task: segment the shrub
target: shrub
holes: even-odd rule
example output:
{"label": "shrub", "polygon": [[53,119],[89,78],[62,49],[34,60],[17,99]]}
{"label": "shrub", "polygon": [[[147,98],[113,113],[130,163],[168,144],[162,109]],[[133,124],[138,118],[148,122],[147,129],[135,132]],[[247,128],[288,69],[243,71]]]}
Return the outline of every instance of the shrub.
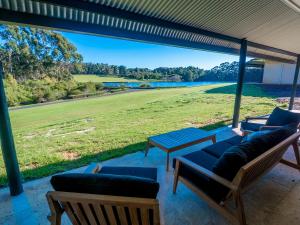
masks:
{"label": "shrub", "polygon": [[58,99],[59,99],[57,95],[56,91],[51,90],[47,90],[44,94],[44,99],[47,101],[54,101]]}
{"label": "shrub", "polygon": [[150,84],[147,83],[143,83],[138,87],[143,88],[150,88],[151,87]]}
{"label": "shrub", "polygon": [[7,102],[9,106],[16,106],[20,104],[20,103],[27,102],[31,103],[30,97],[28,97],[30,94],[23,86],[18,84],[16,80],[14,79],[12,75],[8,75],[4,81],[4,85],[6,94]]}
{"label": "shrub", "polygon": [[77,97],[85,97],[90,96],[99,95],[103,94],[104,87],[102,83],[92,83],[94,82],[82,83],[77,82],[74,80],[58,80],[54,78],[45,77],[44,79],[36,80],[29,80],[21,81],[17,82],[12,75],[8,75],[4,80],[4,84],[7,97],[7,101],[9,106],[14,106],[22,104],[43,103],[41,102],[52,101],[68,98],[76,96]]}
{"label": "shrub", "polygon": [[69,93],[69,95],[78,95],[82,94],[82,91],[78,89],[73,89],[75,90],[71,90]]}
{"label": "shrub", "polygon": [[7,103],[9,106],[15,106],[19,104],[18,99],[15,93],[16,93],[11,87],[7,87],[6,89],[6,93]]}
{"label": "shrub", "polygon": [[105,89],[104,88],[104,87],[103,83],[96,83],[95,86],[97,91]]}
{"label": "shrub", "polygon": [[95,83],[91,82],[87,82],[86,84],[85,93],[95,93],[96,91],[96,87]]}
{"label": "shrub", "polygon": [[120,87],[121,90],[126,90],[128,88],[123,84],[121,84]]}

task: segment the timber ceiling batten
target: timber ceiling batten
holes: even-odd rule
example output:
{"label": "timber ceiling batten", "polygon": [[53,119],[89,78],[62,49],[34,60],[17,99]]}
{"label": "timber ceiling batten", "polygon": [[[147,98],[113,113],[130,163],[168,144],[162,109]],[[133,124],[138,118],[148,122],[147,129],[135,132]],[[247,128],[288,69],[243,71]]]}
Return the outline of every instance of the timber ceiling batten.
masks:
{"label": "timber ceiling batten", "polygon": [[299,13],[300,13],[300,0],[281,0],[294,10]]}
{"label": "timber ceiling batten", "polygon": [[[13,22],[74,31],[94,34],[163,44],[235,54],[239,53],[241,38],[247,38],[249,42],[248,56],[258,57],[285,62],[295,62],[296,55],[300,53],[300,43],[296,40],[300,35],[300,28],[297,24],[300,19],[300,15],[280,0],[236,0],[218,1],[204,0],[200,1],[196,0],[183,1],[175,0],[71,0],[0,0],[0,20],[7,22]],[[272,49],[266,46],[273,46]]]}

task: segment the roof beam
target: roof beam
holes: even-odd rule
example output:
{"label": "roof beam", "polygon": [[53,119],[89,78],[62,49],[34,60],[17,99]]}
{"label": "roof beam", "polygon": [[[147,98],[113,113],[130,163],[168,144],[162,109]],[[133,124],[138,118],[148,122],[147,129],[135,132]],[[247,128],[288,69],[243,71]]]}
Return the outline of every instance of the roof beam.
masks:
{"label": "roof beam", "polygon": [[291,59],[287,59],[274,56],[262,54],[260,53],[252,52],[248,50],[247,52],[247,56],[252,57],[268,60],[273,61],[285,63],[293,64],[297,61]]}
{"label": "roof beam", "polygon": [[272,47],[265,45],[252,42],[248,42],[248,46],[249,46],[262,49],[265,50],[273,52],[277,52],[278,53],[292,56],[297,57],[298,55],[298,54],[288,51]]}

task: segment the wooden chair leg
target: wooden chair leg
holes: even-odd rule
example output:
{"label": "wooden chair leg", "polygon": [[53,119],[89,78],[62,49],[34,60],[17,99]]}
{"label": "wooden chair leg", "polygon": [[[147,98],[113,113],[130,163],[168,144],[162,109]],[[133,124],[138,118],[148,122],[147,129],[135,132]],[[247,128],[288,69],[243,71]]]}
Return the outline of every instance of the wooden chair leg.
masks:
{"label": "wooden chair leg", "polygon": [[47,217],[51,224],[52,225],[61,225],[61,217],[64,211],[61,207],[59,203],[58,202],[53,200],[51,196],[47,194],[47,198],[50,210],[50,215]]}
{"label": "wooden chair leg", "polygon": [[284,159],[281,159],[280,162],[286,165],[296,169],[300,171],[300,156],[299,147],[297,142],[296,142],[292,144],[293,150],[295,155],[296,163],[293,161],[288,160]]}
{"label": "wooden chair leg", "polygon": [[295,142],[294,144],[293,142],[293,146],[292,144],[294,152],[296,160],[297,165],[300,167],[300,158],[299,147],[297,142]]}
{"label": "wooden chair leg", "polygon": [[179,167],[180,163],[177,159],[176,161],[175,170],[174,177],[173,190],[173,194],[177,194],[176,193],[178,183],[179,171]]}
{"label": "wooden chair leg", "polygon": [[235,205],[236,203],[237,216],[239,223],[239,225],[246,225],[246,219],[245,214],[244,207],[242,199],[240,192],[236,192],[235,194],[234,192]]}

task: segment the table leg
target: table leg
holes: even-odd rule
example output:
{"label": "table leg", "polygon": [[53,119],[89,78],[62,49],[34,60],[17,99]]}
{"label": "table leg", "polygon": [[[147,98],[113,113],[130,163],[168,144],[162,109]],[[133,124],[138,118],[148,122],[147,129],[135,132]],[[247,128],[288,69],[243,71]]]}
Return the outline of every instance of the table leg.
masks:
{"label": "table leg", "polygon": [[151,146],[151,145],[148,140],[147,145],[145,151],[145,157],[147,157],[147,155]]}
{"label": "table leg", "polygon": [[212,137],[212,141],[215,145],[216,141],[216,135],[213,135]]}
{"label": "table leg", "polygon": [[167,152],[167,156],[166,169],[167,173],[169,170],[169,154],[171,153]]}

